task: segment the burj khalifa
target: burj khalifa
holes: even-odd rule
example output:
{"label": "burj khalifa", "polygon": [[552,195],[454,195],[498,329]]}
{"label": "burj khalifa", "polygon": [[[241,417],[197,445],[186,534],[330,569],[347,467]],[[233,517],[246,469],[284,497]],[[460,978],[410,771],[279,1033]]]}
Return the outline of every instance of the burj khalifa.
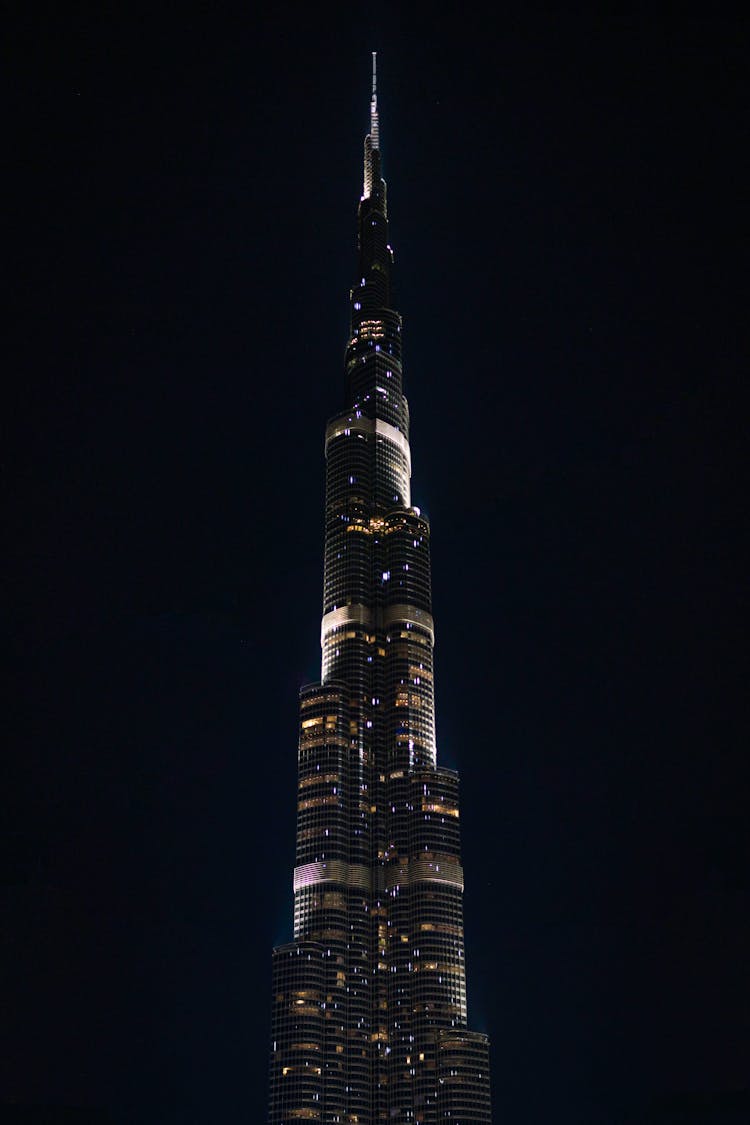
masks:
{"label": "burj khalifa", "polygon": [[392,306],[393,253],[389,240],[386,186],[382,173],[375,57],[358,224],[356,280],[350,294],[350,330],[345,355],[346,406],[326,426],[325,540],[321,679],[300,692],[296,856],[294,872],[293,940],[273,952],[269,1125],[411,1123],[431,1125],[486,1125],[491,1122],[488,1038],[468,1026],[458,774],[438,765],[436,749],[429,523],[412,502],[408,404],[402,389],[402,317]]}

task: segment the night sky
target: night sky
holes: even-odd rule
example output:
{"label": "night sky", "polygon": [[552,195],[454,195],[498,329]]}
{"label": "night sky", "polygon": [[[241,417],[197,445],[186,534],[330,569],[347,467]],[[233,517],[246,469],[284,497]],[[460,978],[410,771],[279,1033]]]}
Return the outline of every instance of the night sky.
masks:
{"label": "night sky", "polygon": [[714,1106],[702,1120],[729,1121],[750,1074],[747,794],[740,777],[747,744],[743,465],[743,389],[740,165],[748,143],[739,99],[749,57],[748,23],[623,9],[619,18],[477,9],[353,4],[334,19],[323,7],[195,18],[172,6],[156,17],[36,8],[11,29],[5,164],[22,179],[4,259],[14,309],[5,337],[4,429],[6,721],[14,735],[2,898],[7,948],[0,1106],[82,1107],[115,1125],[265,1121],[271,946],[291,938],[298,687],[319,676],[325,421],[344,405],[343,362],[373,48],[378,50],[381,128],[412,421],[413,497],[432,521],[439,761],[461,771],[470,1026],[491,1033],[497,1125],[614,1125],[681,1120],[675,1106]]}

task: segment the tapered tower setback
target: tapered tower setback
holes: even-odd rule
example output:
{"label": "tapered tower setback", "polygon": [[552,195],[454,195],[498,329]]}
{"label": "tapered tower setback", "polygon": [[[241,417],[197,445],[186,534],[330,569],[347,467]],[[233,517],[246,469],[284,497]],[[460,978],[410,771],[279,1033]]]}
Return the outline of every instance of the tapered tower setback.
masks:
{"label": "tapered tower setback", "polygon": [[468,1030],[457,773],[438,767],[436,758],[429,524],[410,500],[409,412],[402,385],[402,320],[391,301],[392,250],[389,242],[386,185],[382,176],[374,56],[373,88],[364,157],[364,183],[358,211],[358,275],[351,293],[351,327],[345,358],[347,407],[326,426],[325,558],[321,682],[302,689],[300,703],[297,843],[294,876],[294,941],[274,950],[269,1125],[405,1122],[438,1125],[485,1125],[491,1121],[487,1036]]}

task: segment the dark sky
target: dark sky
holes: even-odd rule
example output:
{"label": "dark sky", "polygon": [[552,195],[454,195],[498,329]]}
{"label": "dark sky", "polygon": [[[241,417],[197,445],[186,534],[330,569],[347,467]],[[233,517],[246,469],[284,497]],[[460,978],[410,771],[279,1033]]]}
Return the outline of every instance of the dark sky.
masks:
{"label": "dark sky", "polygon": [[22,181],[5,256],[13,305],[6,345],[4,492],[10,531],[4,597],[13,746],[3,903],[10,949],[0,1103],[98,1107],[117,1125],[264,1121],[271,946],[291,936],[298,686],[319,675],[324,423],[343,406],[343,364],[372,49],[379,49],[381,128],[412,419],[413,498],[432,519],[439,758],[461,770],[470,1022],[492,1034],[495,1120],[519,1125],[640,1123],[670,1096],[747,1089],[750,1057],[747,796],[740,779],[746,748],[746,574],[739,550],[744,506],[740,251],[747,23],[623,8],[618,18],[483,9],[351,5],[346,15],[286,6],[267,17],[248,5],[236,16],[188,16],[177,6],[141,16],[36,8],[12,28],[6,157]]}

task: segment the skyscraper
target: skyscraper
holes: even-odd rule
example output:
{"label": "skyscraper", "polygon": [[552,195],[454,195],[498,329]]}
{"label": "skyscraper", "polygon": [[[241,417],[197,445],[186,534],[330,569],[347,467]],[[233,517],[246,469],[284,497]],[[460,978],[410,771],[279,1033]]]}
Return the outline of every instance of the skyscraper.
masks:
{"label": "skyscraper", "polygon": [[297,845],[294,875],[294,941],[274,950],[269,1122],[274,1125],[311,1121],[373,1125],[379,1121],[483,1125],[490,1122],[488,1037],[468,1030],[457,773],[436,765],[429,525],[410,498],[409,410],[402,389],[402,320],[391,304],[392,251],[389,241],[385,182],[382,177],[374,54],[373,85],[364,155],[364,183],[358,211],[358,274],[351,292],[351,327],[345,358],[347,404],[326,426],[325,552],[321,682],[303,688],[300,703]]}

